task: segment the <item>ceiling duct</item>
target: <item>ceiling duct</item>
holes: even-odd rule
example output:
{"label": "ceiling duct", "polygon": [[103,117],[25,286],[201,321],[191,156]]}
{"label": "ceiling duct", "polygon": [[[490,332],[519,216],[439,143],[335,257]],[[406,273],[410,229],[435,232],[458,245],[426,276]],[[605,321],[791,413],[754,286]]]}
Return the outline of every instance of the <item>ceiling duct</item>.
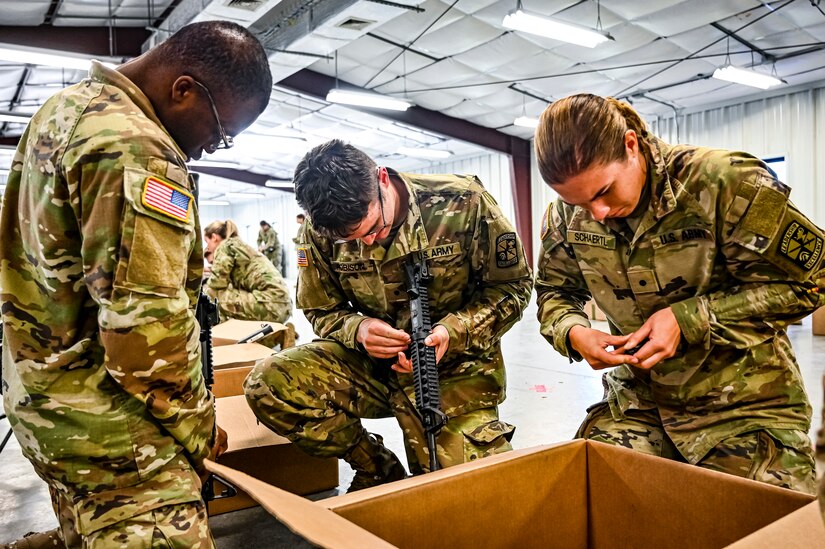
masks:
{"label": "ceiling duct", "polygon": [[220,19],[234,21],[246,27],[258,37],[267,50],[274,81],[277,82],[314,63],[320,58],[329,58],[336,50],[393,19],[411,10],[422,11],[417,7],[424,0],[407,0],[405,4],[394,2],[375,2],[367,0],[252,0],[239,2],[230,0],[183,0],[168,17],[163,26],[144,46],[144,51],[160,42],[177,30],[190,22]]}

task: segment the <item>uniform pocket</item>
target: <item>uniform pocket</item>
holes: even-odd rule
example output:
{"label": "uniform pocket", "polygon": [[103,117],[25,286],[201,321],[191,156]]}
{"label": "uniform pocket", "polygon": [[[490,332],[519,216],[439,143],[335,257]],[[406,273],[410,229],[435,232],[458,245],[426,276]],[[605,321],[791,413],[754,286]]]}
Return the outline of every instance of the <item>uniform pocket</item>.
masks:
{"label": "uniform pocket", "polygon": [[515,426],[499,420],[495,420],[462,431],[464,438],[464,462],[469,461],[503,452],[511,449],[509,442],[514,434]]}
{"label": "uniform pocket", "polygon": [[691,297],[706,290],[712,276],[717,249],[713,233],[705,226],[695,226],[675,229],[655,235],[652,240],[654,252],[654,268],[658,282],[659,292],[671,302],[684,298]]}

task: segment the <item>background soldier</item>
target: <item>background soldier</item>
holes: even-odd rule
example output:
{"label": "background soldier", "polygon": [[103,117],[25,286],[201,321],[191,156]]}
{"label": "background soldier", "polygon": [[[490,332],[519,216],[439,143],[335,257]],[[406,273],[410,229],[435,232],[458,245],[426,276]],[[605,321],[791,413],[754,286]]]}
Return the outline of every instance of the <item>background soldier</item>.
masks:
{"label": "background soldier", "polygon": [[266,256],[277,269],[282,270],[282,247],[276,231],[264,219],[260,223],[261,228],[259,231],[257,241],[258,250]]}
{"label": "background soldier", "polygon": [[265,50],[247,30],[233,23],[213,21],[186,26],[162,44],[113,71],[95,62],[87,79],[56,94],[34,115],[19,144],[8,180],[1,223],[4,239],[0,252],[4,346],[3,375],[5,409],[24,453],[50,488],[64,541],[71,547],[158,546],[213,547],[200,494],[203,459],[226,448],[225,434],[216,429],[212,397],[204,386],[194,314],[203,268],[202,244],[195,200],[185,161],[232,145],[232,137],[250,125],[265,108],[271,92],[271,77]]}
{"label": "background soldier", "polygon": [[407,474],[395,455],[383,446],[380,438],[366,432],[359,419],[395,416],[404,433],[408,462],[413,473],[421,473],[428,465],[426,441],[412,404],[414,400],[410,363],[403,355],[409,344],[410,314],[403,279],[403,262],[422,254],[434,275],[429,291],[433,329],[425,344],[435,347],[440,371],[441,407],[449,418],[437,441],[442,468],[509,449],[513,427],[499,420],[497,406],[505,397],[505,374],[499,338],[520,318],[532,288],[531,272],[514,230],[495,202],[474,176],[402,174],[376,164],[361,151],[336,139],[311,150],[296,167],[294,179],[297,201],[308,214],[298,247],[299,276],[297,302],[322,340],[285,350],[255,368],[246,381],[247,399],[260,420],[313,455],[343,457],[356,471],[350,491],[402,478]]}
{"label": "background soldier", "polygon": [[[592,95],[576,95],[555,102],[544,111],[536,135],[538,164],[544,179],[561,197],[549,207],[542,223],[543,250],[536,281],[542,335],[562,354],[576,360],[585,359],[593,369],[614,368],[604,375],[605,399],[591,408],[577,435],[813,494],[815,489],[812,445],[809,436],[811,410],[785,329],[788,324],[807,315],[824,302],[820,293],[823,233],[788,201],[789,190],[760,160],[748,154],[682,145],[671,146],[648,133],[639,115],[626,104]],[[605,313],[614,336],[591,328],[581,307],[591,296]]]}
{"label": "background soldier", "polygon": [[215,254],[211,267],[211,275],[205,284],[204,289],[209,296],[217,299],[222,320],[231,319],[269,321],[283,323],[291,316],[292,303],[286,283],[277,270],[268,259],[240,239],[237,227],[231,220],[211,222],[204,230],[207,251]]}

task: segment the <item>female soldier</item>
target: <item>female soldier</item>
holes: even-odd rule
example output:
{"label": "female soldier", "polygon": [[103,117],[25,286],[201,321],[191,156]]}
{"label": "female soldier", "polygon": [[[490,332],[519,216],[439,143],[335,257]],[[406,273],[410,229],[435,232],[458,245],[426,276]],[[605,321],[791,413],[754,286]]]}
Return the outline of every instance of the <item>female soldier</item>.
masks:
{"label": "female soldier", "polygon": [[239,238],[237,226],[231,220],[211,222],[204,230],[205,240],[207,244],[207,254],[212,253],[213,259],[210,277],[203,287],[209,296],[217,299],[222,319],[258,320],[284,323],[291,316],[292,302],[285,282],[273,265],[267,258]]}
{"label": "female soldier", "polygon": [[[639,115],[627,104],[593,95],[575,95],[553,103],[543,113],[536,135],[538,165],[543,178],[561,198],[547,208],[542,225],[543,248],[536,280],[541,332],[557,351],[573,360],[586,360],[593,369],[613,368],[604,375],[605,399],[591,407],[576,436],[601,441],[809,493],[815,491],[812,448],[809,436],[811,409],[785,328],[824,303],[818,291],[822,284],[823,232],[788,201],[789,189],[758,159],[745,153],[681,145],[671,146],[648,133]],[[612,335],[591,328],[582,307],[591,296],[606,315]]]}

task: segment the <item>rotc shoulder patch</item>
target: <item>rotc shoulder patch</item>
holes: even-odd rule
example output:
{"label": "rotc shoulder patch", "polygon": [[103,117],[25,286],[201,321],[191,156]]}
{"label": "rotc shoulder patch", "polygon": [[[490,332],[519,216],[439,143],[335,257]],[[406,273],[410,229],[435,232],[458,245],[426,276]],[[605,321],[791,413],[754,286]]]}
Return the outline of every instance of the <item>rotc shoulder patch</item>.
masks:
{"label": "rotc shoulder patch", "polygon": [[496,240],[496,264],[498,268],[505,268],[515,266],[519,263],[517,240],[514,232],[508,232],[498,236]]}
{"label": "rotc shoulder patch", "polygon": [[784,229],[779,246],[779,252],[784,256],[795,264],[807,271],[812,269],[817,265],[822,254],[823,244],[823,239],[818,236],[815,232],[805,227],[797,221],[793,221]]}
{"label": "rotc shoulder patch", "polygon": [[309,267],[309,259],[308,248],[304,247],[299,247],[296,249],[297,255],[297,267]]}
{"label": "rotc shoulder patch", "polygon": [[142,194],[142,204],[146,207],[152,210],[181,221],[188,222],[191,208],[194,197],[184,190],[179,188],[174,185],[155,176],[148,176],[144,182]]}

